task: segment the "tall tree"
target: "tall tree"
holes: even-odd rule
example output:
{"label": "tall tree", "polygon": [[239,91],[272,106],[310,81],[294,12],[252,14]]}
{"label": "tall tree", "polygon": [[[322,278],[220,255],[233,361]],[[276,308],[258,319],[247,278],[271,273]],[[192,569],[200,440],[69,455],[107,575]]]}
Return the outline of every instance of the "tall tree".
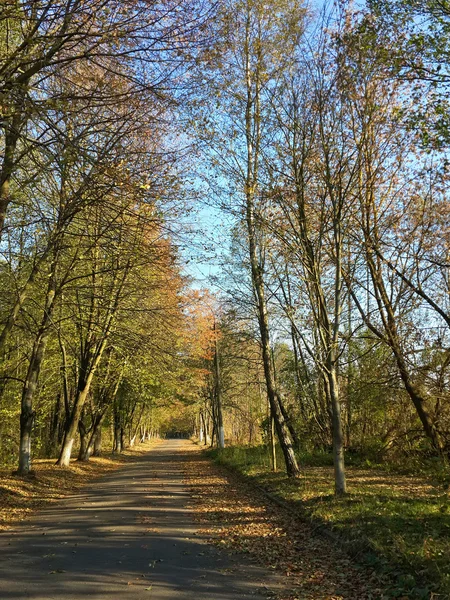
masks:
{"label": "tall tree", "polygon": [[[223,3],[217,45],[204,57],[207,67],[208,93],[213,95],[216,112],[206,116],[206,135],[213,164],[219,168],[227,179],[235,203],[230,208],[245,225],[249,266],[259,329],[267,393],[280,445],[282,449],[288,475],[298,477],[299,471],[286,421],[280,406],[280,393],[276,387],[271,354],[269,314],[265,281],[265,252],[264,237],[258,212],[263,201],[266,181],[263,157],[267,132],[265,126],[269,105],[267,93],[280,71],[287,68],[302,28],[304,9],[300,2],[286,0],[270,3],[251,0]],[[223,111],[227,111],[227,119],[223,118]]]}

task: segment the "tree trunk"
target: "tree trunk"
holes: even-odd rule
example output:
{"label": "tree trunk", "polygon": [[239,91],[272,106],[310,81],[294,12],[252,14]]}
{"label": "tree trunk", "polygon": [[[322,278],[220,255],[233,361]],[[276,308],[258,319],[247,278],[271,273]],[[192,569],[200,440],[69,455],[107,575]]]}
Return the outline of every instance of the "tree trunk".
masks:
{"label": "tree trunk", "polygon": [[102,430],[101,426],[99,426],[94,438],[93,450],[92,454],[93,456],[97,457],[101,456],[102,452]]}
{"label": "tree trunk", "polygon": [[122,440],[121,428],[120,424],[116,424],[114,428],[114,451],[115,453],[119,454],[123,451]]}
{"label": "tree trunk", "polygon": [[48,285],[43,317],[34,343],[26,377],[22,391],[21,406],[20,429],[19,462],[18,474],[25,475],[30,471],[31,465],[31,437],[34,414],[32,406],[34,397],[37,387],[41,367],[44,359],[48,336],[48,328],[51,321],[56,299],[55,286],[55,273],[56,253],[50,274],[50,279]]}
{"label": "tree trunk", "polygon": [[62,341],[59,335],[59,342],[61,351],[62,359],[62,363],[61,368],[63,383],[63,392],[66,421],[66,425],[70,417],[70,411],[71,413],[70,404],[70,392],[68,374],[67,359],[67,355],[64,343]]}
{"label": "tree trunk", "polygon": [[277,389],[276,397],[280,407],[281,412],[288,428],[291,437],[296,447],[299,447],[299,441],[298,437],[287,412],[280,394],[278,391],[278,384],[275,357],[273,347],[271,350],[271,354],[273,370],[274,381]]}
{"label": "tree trunk", "polygon": [[61,397],[61,392],[58,392],[55,404],[49,432],[48,449],[49,454],[53,453],[58,446],[59,434],[61,427],[61,412],[62,408]]}
{"label": "tree trunk", "polygon": [[378,247],[371,238],[367,231],[363,231],[366,237],[366,258],[373,285],[376,292],[377,307],[384,325],[385,336],[369,322],[368,316],[363,310],[354,292],[352,296],[365,322],[371,330],[391,348],[399,371],[400,377],[421,421],[425,434],[429,439],[436,451],[443,461],[449,460],[445,450],[445,445],[440,434],[427,409],[425,398],[413,381],[402,350],[397,324],[397,319],[383,280],[382,267],[372,253],[372,247]]}
{"label": "tree trunk", "polygon": [[[136,424],[133,429],[133,415],[130,423],[129,438],[129,447],[133,447],[135,444],[141,424],[145,408],[145,404],[142,404],[141,410]],[[135,405],[132,415],[134,414],[137,405]]]}
{"label": "tree trunk", "polygon": [[448,458],[445,451],[445,445],[437,428],[426,407],[426,403],[423,396],[411,380],[411,376],[401,353],[398,349],[393,348],[394,354],[401,378],[408,394],[415,408],[423,427],[426,436],[430,439],[432,444],[437,452],[445,462]]}
{"label": "tree trunk", "polygon": [[281,397],[277,392],[277,397],[280,407],[280,409],[286,422],[290,434],[295,446],[298,448],[300,447],[300,442],[297,433],[287,412]]}
{"label": "tree trunk", "polygon": [[328,389],[331,404],[332,422],[333,446],[333,456],[335,479],[335,491],[336,495],[342,495],[346,493],[345,461],[344,460],[344,442],[339,394],[339,387],[337,379],[337,374],[334,360],[328,367],[327,379]]}
{"label": "tree trunk", "polygon": [[[217,335],[216,334],[215,340],[215,354],[214,358],[216,381],[216,406],[217,428],[217,435],[218,447],[221,449],[225,448],[225,441],[223,421],[222,404],[222,392],[221,385],[220,368]],[[214,320],[214,329],[215,335],[216,333],[216,324]]]}
{"label": "tree trunk", "polygon": [[79,421],[78,426],[80,438],[80,447],[78,457],[78,461],[88,461],[89,457],[88,453],[87,430],[85,426],[82,417]]}
{"label": "tree trunk", "polygon": [[74,437],[68,437],[66,431],[64,438],[63,443],[58,460],[56,464],[63,467],[68,467],[70,463],[71,454],[74,441]]}
{"label": "tree trunk", "polygon": [[[305,424],[307,423],[307,417],[305,407],[303,400],[302,389],[302,375],[300,371],[300,362],[299,357],[298,342],[296,338],[295,328],[293,323],[291,321],[291,338],[293,350],[294,364],[294,371],[296,386],[296,391],[295,395],[303,419]],[[294,443],[299,447],[299,440],[294,437]],[[305,373],[308,377],[306,368],[305,366]],[[309,380],[307,384],[310,384]]]}
{"label": "tree trunk", "polygon": [[211,433],[210,446],[212,447],[214,446],[216,437],[217,429],[215,420],[212,420],[212,429]]}
{"label": "tree trunk", "polygon": [[77,393],[67,426],[61,450],[60,455],[56,464],[62,467],[69,467],[71,456],[73,445],[78,429],[78,424],[80,420],[84,405],[88,395],[91,381],[91,376],[85,383],[81,385],[81,389],[77,389]]}
{"label": "tree trunk", "polygon": [[272,415],[270,417],[270,425],[269,423],[270,428],[269,437],[270,439],[271,453],[272,471],[275,472],[277,471],[277,462],[276,451],[275,428],[275,421]]}
{"label": "tree trunk", "polygon": [[274,419],[280,446],[283,452],[286,470],[289,477],[298,477],[300,473],[285,420],[281,411],[276,392],[271,356],[268,315],[264,289],[263,267],[258,258],[257,235],[258,227],[255,215],[255,201],[258,190],[258,184],[261,137],[261,130],[260,98],[261,90],[260,71],[262,67],[261,56],[257,57],[256,65],[252,65],[250,53],[251,39],[251,24],[252,20],[251,7],[248,5],[246,19],[246,35],[243,56],[244,62],[246,91],[245,124],[246,152],[246,171],[244,188],[247,232],[252,286],[255,295],[265,378],[271,413]]}
{"label": "tree trunk", "polygon": [[200,445],[203,442],[204,438],[203,420],[203,416],[201,411],[200,410],[199,417],[199,429],[198,433],[199,441]]}
{"label": "tree trunk", "polygon": [[27,374],[22,393],[21,405],[20,428],[19,465],[18,474],[23,475],[27,475],[31,468],[31,439],[32,427],[34,419],[34,412],[32,407],[34,395],[37,388],[40,370],[45,353],[45,349],[48,336],[42,328],[35,342],[33,349]]}
{"label": "tree trunk", "polygon": [[62,446],[60,456],[56,464],[65,467],[69,466],[72,449],[80,418],[89,393],[90,387],[95,373],[107,344],[107,333],[94,351],[94,358],[90,357],[84,359],[84,363],[80,367],[80,374],[78,380],[77,392],[69,419],[68,420],[65,435]]}
{"label": "tree trunk", "polygon": [[[258,305],[258,315],[265,379],[271,414],[274,419],[276,431],[283,454],[287,473],[289,477],[298,477],[300,473],[294,452],[286,421],[283,416],[278,399],[274,378],[272,366],[269,336],[268,318],[262,279],[259,268],[256,261],[256,249],[253,235],[251,235],[250,249],[250,253],[252,268],[252,278]],[[254,229],[249,227],[249,231]]]}
{"label": "tree trunk", "polygon": [[146,441],[147,435],[147,431],[146,426],[145,426],[141,428],[140,443],[144,443]]}
{"label": "tree trunk", "polygon": [[208,424],[205,418],[205,415],[203,411],[201,413],[201,417],[203,425],[204,435],[204,445],[207,446],[208,444],[208,439],[209,435],[208,430]]}
{"label": "tree trunk", "polygon": [[20,436],[19,459],[19,464],[17,474],[24,476],[28,475],[31,470],[31,441],[33,422],[34,424],[35,412],[25,405],[22,409],[20,417]]}

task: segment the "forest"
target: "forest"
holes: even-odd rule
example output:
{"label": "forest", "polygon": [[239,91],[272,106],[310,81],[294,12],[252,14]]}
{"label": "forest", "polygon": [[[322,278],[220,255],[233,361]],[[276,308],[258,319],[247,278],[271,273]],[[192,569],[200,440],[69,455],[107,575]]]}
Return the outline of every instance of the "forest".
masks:
{"label": "forest", "polygon": [[[321,2],[282,0],[2,0],[0,14],[0,464],[19,478],[33,476],[40,459],[51,459],[61,469],[159,437],[193,437],[216,460],[288,501],[304,502],[308,516],[346,531],[345,519],[356,522],[382,554],[407,566],[397,597],[450,598],[450,536],[450,204],[448,199],[450,132],[450,3],[446,0],[380,0]],[[393,517],[388,538],[370,519],[388,512]],[[386,489],[366,490],[367,478],[391,477]],[[410,477],[406,493],[400,477]]]}

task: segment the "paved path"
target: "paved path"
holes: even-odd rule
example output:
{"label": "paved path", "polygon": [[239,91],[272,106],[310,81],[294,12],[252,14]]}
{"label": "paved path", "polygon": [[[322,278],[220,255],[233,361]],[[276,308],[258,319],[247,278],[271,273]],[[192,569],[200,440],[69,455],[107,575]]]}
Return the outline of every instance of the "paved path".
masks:
{"label": "paved path", "polygon": [[0,536],[0,599],[77,600],[90,597],[94,600],[237,600],[259,596],[269,584],[265,570],[248,562],[246,557],[230,556],[209,544],[198,534],[189,506],[190,496],[183,482],[183,462],[189,460],[188,441],[170,439],[127,466],[100,479],[83,492],[41,512],[25,524]]}

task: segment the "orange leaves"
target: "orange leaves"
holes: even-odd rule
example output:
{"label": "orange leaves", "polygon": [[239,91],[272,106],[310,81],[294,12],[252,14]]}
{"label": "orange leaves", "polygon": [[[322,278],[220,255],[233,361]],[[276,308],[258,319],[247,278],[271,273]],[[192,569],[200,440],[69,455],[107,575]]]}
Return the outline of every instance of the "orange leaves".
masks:
{"label": "orange leaves", "polygon": [[187,324],[188,330],[190,349],[192,356],[198,359],[211,359],[213,352],[214,342],[218,333],[214,330],[216,300],[208,290],[187,290],[185,294],[185,313],[189,320]]}

